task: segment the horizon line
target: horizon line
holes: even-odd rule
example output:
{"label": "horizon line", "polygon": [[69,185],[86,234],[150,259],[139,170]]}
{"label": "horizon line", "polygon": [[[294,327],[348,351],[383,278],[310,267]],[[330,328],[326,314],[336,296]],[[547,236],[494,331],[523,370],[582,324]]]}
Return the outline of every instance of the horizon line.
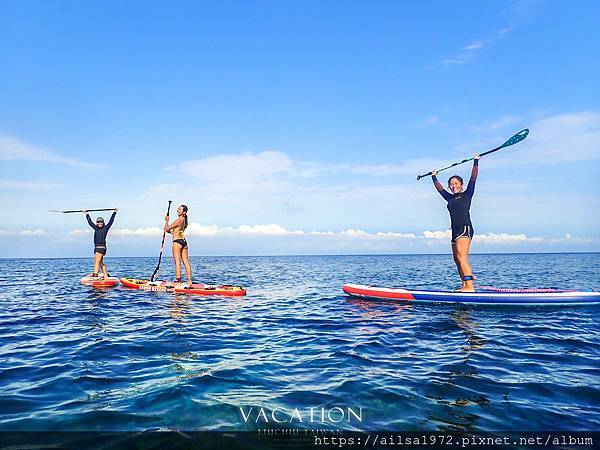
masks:
{"label": "horizon line", "polygon": [[[272,257],[352,257],[361,256],[365,257],[370,256],[448,256],[452,253],[362,253],[360,254],[279,254],[257,255],[190,255],[191,258],[250,258],[263,257],[267,258]],[[539,255],[584,254],[600,254],[600,251],[578,251],[556,252],[547,252],[540,251],[536,252],[486,252],[470,253],[469,256],[478,255]],[[2,256],[0,260],[42,260],[65,259],[90,259],[92,256],[72,256],[50,257],[6,257]],[[133,258],[156,258],[156,256],[141,256],[107,256],[106,259]],[[163,259],[173,259],[173,256],[163,255]]]}

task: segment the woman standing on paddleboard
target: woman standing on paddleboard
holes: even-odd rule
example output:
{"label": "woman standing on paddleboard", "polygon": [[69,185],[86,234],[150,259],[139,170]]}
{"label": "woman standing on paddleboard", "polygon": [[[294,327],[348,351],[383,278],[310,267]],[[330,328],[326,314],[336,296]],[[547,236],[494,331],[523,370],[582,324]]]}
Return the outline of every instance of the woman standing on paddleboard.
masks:
{"label": "woman standing on paddleboard", "polygon": [[106,240],[107,234],[113,223],[118,209],[115,209],[111,216],[111,217],[106,225],[102,217],[97,217],[95,225],[92,221],[87,210],[83,210],[88,223],[94,230],[94,271],[91,276],[96,278],[101,268],[105,279],[106,278],[110,278],[103,260],[103,258],[107,251]]}
{"label": "woman standing on paddleboard", "polygon": [[436,177],[438,171],[432,170],[432,178],[434,185],[443,198],[447,201],[447,208],[450,212],[452,236],[451,241],[454,260],[461,278],[462,287],[456,290],[466,292],[474,292],[472,268],[468,260],[469,251],[471,242],[474,232],[470,217],[470,208],[478,172],[478,162],[480,158],[479,153],[473,157],[474,161],[469,182],[466,189],[463,192],[463,181],[461,177],[457,175],[452,176],[448,181],[448,187],[451,192],[446,191]]}
{"label": "woman standing on paddleboard", "polygon": [[185,264],[188,285],[192,285],[191,265],[189,259],[189,250],[187,242],[184,236],[184,232],[188,225],[188,215],[187,217],[188,207],[185,205],[180,205],[177,210],[178,218],[169,226],[169,215],[165,216],[165,223],[164,230],[169,233],[171,233],[173,238],[172,251],[175,264],[176,278],[176,283],[181,283],[181,263]]}

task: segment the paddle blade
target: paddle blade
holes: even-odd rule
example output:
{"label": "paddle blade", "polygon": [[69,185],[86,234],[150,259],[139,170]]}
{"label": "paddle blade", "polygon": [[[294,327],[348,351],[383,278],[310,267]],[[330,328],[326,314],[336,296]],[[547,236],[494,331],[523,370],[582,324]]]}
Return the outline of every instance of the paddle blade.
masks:
{"label": "paddle blade", "polygon": [[500,148],[511,146],[523,140],[527,137],[529,133],[529,129],[524,129],[513,136],[503,144]]}

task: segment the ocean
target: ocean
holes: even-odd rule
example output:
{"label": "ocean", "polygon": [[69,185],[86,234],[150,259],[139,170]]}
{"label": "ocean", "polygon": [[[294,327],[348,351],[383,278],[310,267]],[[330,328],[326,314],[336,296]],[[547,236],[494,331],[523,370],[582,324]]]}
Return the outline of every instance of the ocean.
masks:
{"label": "ocean", "polygon": [[[493,430],[600,430],[600,306],[526,307],[431,305],[353,300],[344,295],[340,287],[347,282],[394,287],[453,289],[460,284],[450,255],[387,255],[373,256],[192,257],[195,282],[238,284],[249,290],[243,298],[211,298],[129,290],[122,287],[101,290],[79,285],[79,277],[91,271],[91,259],[0,259],[0,430],[136,431],[157,429],[234,431],[255,430],[270,426],[356,430],[488,431]],[[470,257],[479,283],[499,287],[552,287],[600,290],[600,254],[485,254]],[[109,271],[115,276],[150,277],[157,258],[106,258]],[[162,278],[173,279],[172,260],[166,258],[161,269]]]}

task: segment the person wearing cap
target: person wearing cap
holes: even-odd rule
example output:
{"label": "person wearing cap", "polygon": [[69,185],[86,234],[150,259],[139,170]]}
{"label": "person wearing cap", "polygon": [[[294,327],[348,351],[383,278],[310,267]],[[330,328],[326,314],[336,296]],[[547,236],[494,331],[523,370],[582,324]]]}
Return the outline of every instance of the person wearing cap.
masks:
{"label": "person wearing cap", "polygon": [[83,212],[86,217],[88,223],[94,230],[94,272],[90,275],[96,278],[101,267],[105,279],[109,277],[106,266],[103,261],[103,258],[107,251],[106,240],[108,232],[114,221],[118,209],[115,209],[106,225],[103,217],[97,217],[95,225],[92,221],[89,214],[85,209]]}

